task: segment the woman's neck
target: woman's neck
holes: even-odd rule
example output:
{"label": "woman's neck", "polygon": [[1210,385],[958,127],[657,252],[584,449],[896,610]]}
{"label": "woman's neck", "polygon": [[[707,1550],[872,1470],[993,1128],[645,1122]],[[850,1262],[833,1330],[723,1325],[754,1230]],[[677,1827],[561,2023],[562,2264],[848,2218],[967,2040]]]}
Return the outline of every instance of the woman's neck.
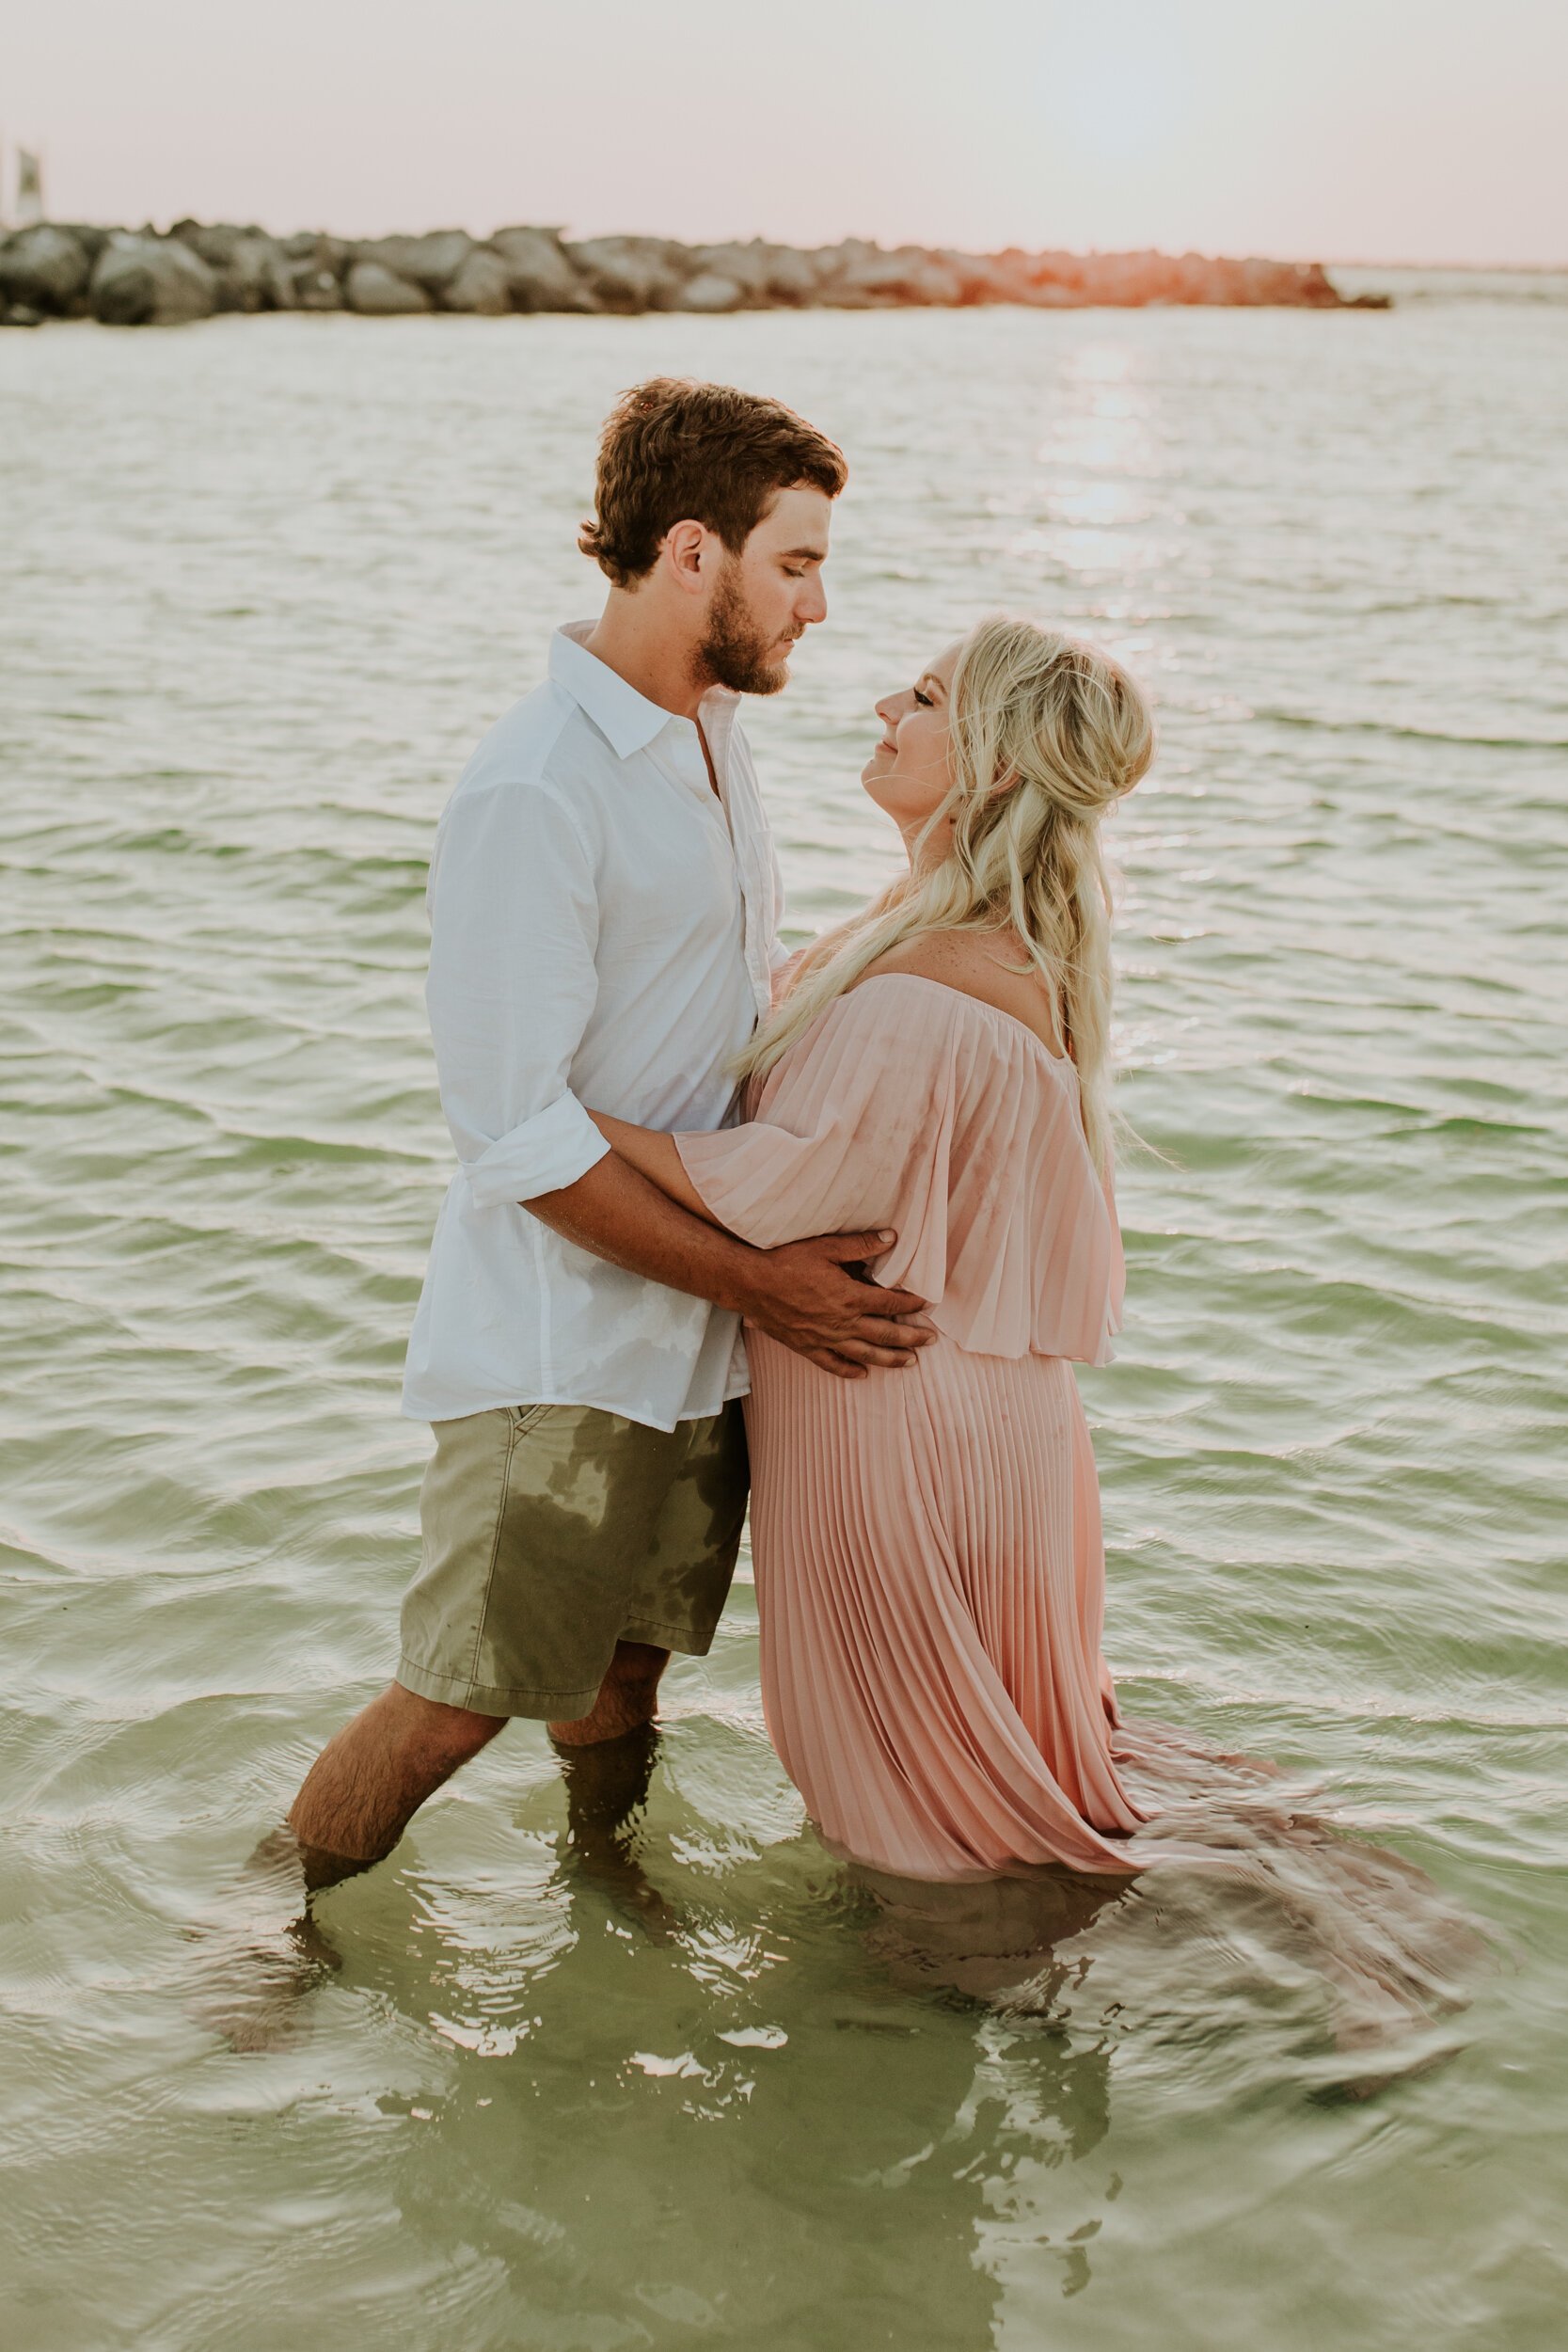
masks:
{"label": "woman's neck", "polygon": [[952,823],[950,818],[943,821],[933,834],[926,838],[924,822],[901,828],[904,844],[911,876],[915,880],[923,880],[939,867],[949,853],[952,846]]}

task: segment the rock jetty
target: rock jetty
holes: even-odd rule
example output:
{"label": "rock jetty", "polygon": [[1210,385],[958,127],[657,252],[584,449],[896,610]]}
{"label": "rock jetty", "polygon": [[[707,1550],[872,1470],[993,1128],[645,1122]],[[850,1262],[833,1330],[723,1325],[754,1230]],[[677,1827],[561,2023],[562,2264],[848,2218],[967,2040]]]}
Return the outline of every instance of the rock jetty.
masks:
{"label": "rock jetty", "polygon": [[1320,264],[1139,252],[1085,255],[1015,249],[985,254],[852,241],[813,250],[753,240],[695,246],[647,236],[607,236],[574,243],[554,228],[519,225],[479,241],[458,229],[350,242],[316,231],[277,238],[256,228],[182,220],[166,233],[43,222],[0,240],[0,322],[26,326],[49,318],[91,318],[114,326],[177,325],[224,312],[349,310],[363,315],[686,312],[710,315],[778,308],[859,310],[1013,304],[1042,308],[1184,306],[1386,308],[1386,297],[1343,298]]}

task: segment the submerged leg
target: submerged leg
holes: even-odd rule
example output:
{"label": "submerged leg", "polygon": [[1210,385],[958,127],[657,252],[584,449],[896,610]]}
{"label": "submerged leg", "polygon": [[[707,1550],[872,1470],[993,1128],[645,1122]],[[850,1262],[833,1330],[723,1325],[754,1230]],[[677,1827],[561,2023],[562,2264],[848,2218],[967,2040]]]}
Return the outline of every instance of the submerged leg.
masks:
{"label": "submerged leg", "polygon": [[644,1644],[620,1643],[592,1711],[577,1721],[547,1725],[562,1764],[567,1800],[569,1847],[581,1876],[633,1911],[650,1932],[667,1931],[674,1917],[670,1906],[648,1880],[634,1851],[636,1817],[643,1810],[658,1749],[658,1734],[653,1719],[658,1685],[670,1653]]}
{"label": "submerged leg", "polygon": [[299,1999],[341,1962],[309,1911],[312,1895],[372,1866],[392,1850],[418,1806],[501,1729],[506,1720],[431,1702],[394,1683],[339,1732],[315,1761],[284,1824],[270,1832],[255,1849],[219,1922],[201,1935],[203,1982],[198,2012],[238,2050],[265,2050],[284,2045],[300,2031]]}

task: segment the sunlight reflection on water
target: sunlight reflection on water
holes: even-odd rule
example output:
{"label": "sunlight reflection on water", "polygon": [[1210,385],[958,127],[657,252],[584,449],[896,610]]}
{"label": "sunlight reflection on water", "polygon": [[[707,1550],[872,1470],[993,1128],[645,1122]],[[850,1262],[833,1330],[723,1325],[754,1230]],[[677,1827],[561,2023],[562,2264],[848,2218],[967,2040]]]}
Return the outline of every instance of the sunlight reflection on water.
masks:
{"label": "sunlight reflection on water", "polygon": [[[380,2346],[483,2347],[1041,2345],[1211,2352],[1556,2344],[1564,2009],[1545,1958],[1560,1944],[1563,1313],[1544,1277],[1561,1244],[1564,543],[1539,529],[1568,488],[1554,408],[1568,309],[1435,302],[1380,317],[1256,313],[247,322],[143,339],[63,328],[0,346],[7,619],[5,882],[8,1810],[13,1834],[0,1970],[11,2052],[8,2344],[263,2351],[351,2322]],[[854,464],[831,573],[833,616],[752,727],[802,934],[877,885],[893,847],[856,789],[875,698],[980,611],[1022,604],[1102,636],[1161,698],[1162,760],[1119,823],[1125,1107],[1166,1158],[1125,1168],[1131,1317],[1117,1365],[1086,1376],[1112,1549],[1109,1645],[1130,1708],[1325,1781],[1340,1819],[1398,1848],[1498,1929],[1509,1962],[1446,2039],[1447,2065],[1352,2101],[1324,2035],[1324,1993],[1235,1914],[1118,1898],[1012,2003],[911,1983],[865,1897],[814,1843],[762,1734],[747,1580],[709,1661],[678,1663],[643,1851],[673,1919],[657,1934],[594,1891],[565,1849],[559,1776],[536,1728],[515,1728],[427,1812],[392,1865],[332,1896],[296,2040],[236,2057],[202,2018],[202,1928],[316,1745],[387,1672],[425,1438],[394,1417],[400,1357],[447,1160],[420,1005],[423,863],[442,799],[480,728],[538,675],[547,627],[594,601],[574,545],[598,416],[622,384],[670,366],[779,390],[843,437]]]}

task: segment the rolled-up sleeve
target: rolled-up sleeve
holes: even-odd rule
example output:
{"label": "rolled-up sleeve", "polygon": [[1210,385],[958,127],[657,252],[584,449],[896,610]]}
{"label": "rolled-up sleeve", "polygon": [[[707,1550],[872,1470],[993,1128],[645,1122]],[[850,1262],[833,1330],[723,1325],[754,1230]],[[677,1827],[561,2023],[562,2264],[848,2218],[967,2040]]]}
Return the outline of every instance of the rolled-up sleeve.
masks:
{"label": "rolled-up sleeve", "polygon": [[426,994],[443,1109],[476,1206],[516,1204],[573,1184],[610,1149],[569,1087],[572,1063],[595,1001],[598,903],[592,852],[571,814],[551,793],[527,782],[500,783],[457,797],[448,809],[434,860],[429,893],[432,942]]}

